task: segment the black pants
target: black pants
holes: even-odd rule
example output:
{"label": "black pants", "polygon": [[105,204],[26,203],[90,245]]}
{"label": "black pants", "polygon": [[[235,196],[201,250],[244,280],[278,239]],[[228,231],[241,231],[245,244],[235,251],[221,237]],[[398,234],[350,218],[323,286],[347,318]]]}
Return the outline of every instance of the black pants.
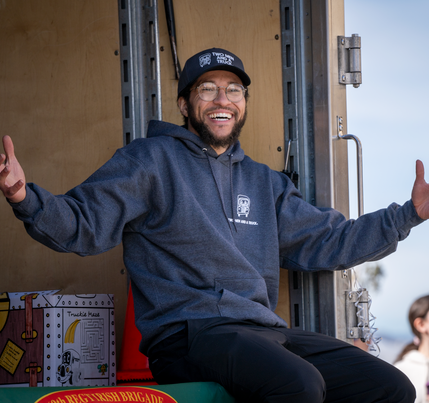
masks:
{"label": "black pants", "polygon": [[356,402],[363,403],[378,402],[412,403],[415,399],[415,390],[409,380],[396,368],[358,348],[331,337],[315,333],[283,328],[268,328],[246,322],[225,318],[208,319],[188,321],[186,329],[161,342],[149,351],[150,368],[155,379],[160,384],[205,381],[213,381],[220,384],[239,401],[248,402],[316,403],[321,402]]}

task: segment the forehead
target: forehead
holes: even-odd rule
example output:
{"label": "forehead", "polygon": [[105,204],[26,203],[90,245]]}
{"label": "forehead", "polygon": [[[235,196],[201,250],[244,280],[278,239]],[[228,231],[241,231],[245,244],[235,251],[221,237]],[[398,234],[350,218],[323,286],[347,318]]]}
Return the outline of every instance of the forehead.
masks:
{"label": "forehead", "polygon": [[215,70],[204,73],[200,76],[197,81],[197,85],[201,83],[209,81],[217,83],[219,86],[219,83],[235,83],[242,84],[242,82],[240,78],[235,74],[231,72],[222,70]]}

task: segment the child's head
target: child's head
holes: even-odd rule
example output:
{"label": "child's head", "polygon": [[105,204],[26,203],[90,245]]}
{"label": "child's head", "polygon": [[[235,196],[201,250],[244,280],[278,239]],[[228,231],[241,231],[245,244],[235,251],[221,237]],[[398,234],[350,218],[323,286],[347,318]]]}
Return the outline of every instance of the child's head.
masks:
{"label": "child's head", "polygon": [[[417,299],[410,307],[408,317],[410,325],[412,331],[416,337],[414,341],[405,346],[395,361],[400,361],[404,355],[413,350],[418,350],[422,337],[421,333],[416,327],[422,326],[426,326],[423,321],[424,320],[428,321],[429,319],[427,316],[429,311],[429,295],[427,295]],[[421,319],[421,321],[416,321],[416,319]]]}
{"label": "child's head", "polygon": [[409,317],[408,315],[410,325],[413,333],[421,340],[420,332],[416,329],[415,324],[415,320],[419,318],[425,318],[429,311],[429,295],[417,299],[411,306],[409,312]]}

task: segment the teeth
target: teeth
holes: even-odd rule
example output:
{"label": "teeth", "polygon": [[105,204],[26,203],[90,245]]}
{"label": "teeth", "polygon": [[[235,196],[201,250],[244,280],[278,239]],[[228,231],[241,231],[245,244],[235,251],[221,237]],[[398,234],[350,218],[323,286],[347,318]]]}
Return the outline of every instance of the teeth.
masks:
{"label": "teeth", "polygon": [[211,119],[218,120],[228,120],[232,118],[232,114],[228,113],[212,113],[214,114],[209,114],[209,116]]}

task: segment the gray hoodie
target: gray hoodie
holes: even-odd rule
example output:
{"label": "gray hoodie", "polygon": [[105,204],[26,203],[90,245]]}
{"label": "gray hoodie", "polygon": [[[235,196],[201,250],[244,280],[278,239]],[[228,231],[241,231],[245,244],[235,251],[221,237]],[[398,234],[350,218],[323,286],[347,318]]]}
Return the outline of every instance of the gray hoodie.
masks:
{"label": "gray hoodie", "polygon": [[394,251],[398,242],[407,236],[411,228],[421,222],[410,200],[402,206],[393,204],[387,208],[354,220],[347,220],[337,210],[316,208],[302,200],[301,195],[286,176],[248,158],[237,143],[219,156],[197,136],[182,127],[159,121],[151,121],[147,138],[135,140],[127,146],[118,150],[112,158],[83,183],[64,195],[55,196],[34,184],[27,184],[27,197],[23,202],[13,205],[16,216],[25,222],[26,229],[33,238],[58,251],[76,253],[83,256],[101,253],[123,242],[125,264],[132,280],[137,326],[142,334],[141,351],[146,354],[149,347],[183,328],[186,320],[220,316],[251,321],[266,326],[287,326],[274,312],[278,300],[279,268],[307,271],[344,269],[366,261],[379,259]]}

